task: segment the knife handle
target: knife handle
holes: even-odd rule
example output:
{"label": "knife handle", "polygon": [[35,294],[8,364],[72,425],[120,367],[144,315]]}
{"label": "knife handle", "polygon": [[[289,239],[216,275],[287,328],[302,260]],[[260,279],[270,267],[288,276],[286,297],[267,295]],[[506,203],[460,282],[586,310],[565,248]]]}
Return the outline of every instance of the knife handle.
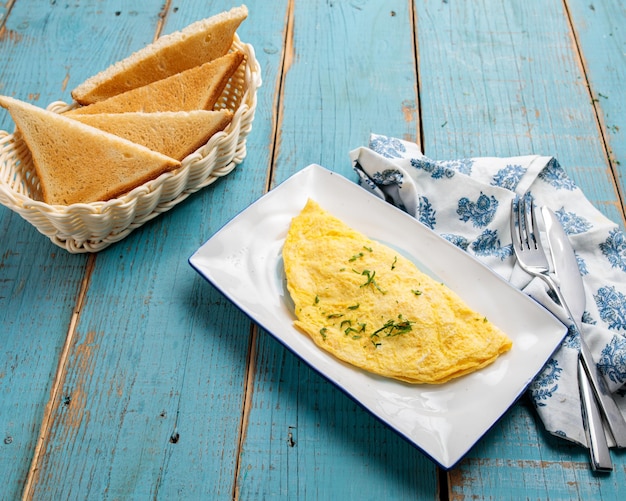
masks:
{"label": "knife handle", "polygon": [[580,360],[587,376],[589,385],[590,385],[617,447],[622,448],[626,448],[626,420],[619,409],[601,374],[600,374],[594,361],[590,350],[583,337],[579,322],[573,316],[558,286],[554,283],[550,277],[543,275],[542,276],[551,287],[577,332],[580,342]]}
{"label": "knife handle", "polygon": [[590,351],[584,340],[580,337],[581,344],[580,355],[580,359],[583,367],[590,381],[593,392],[606,419],[607,424],[614,439],[616,446],[620,448],[626,447],[626,422],[614,399],[601,375],[599,373]]}
{"label": "knife handle", "polygon": [[578,372],[579,384],[582,407],[582,417],[589,448],[590,452],[590,459],[592,470],[602,472],[609,472],[613,470],[613,466],[611,458],[610,451],[602,423],[602,418],[593,391],[590,386],[586,372],[580,359],[578,365]]}

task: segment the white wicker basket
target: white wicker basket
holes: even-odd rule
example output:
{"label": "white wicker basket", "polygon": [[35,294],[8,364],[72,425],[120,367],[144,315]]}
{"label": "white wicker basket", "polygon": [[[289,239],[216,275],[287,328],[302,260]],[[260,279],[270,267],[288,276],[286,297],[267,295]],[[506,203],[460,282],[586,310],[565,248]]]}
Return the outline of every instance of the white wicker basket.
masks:
{"label": "white wicker basket", "polygon": [[[182,161],[182,167],[172,172],[166,173],[119,198],[107,201],[63,206],[47,204],[41,201],[41,191],[29,151],[18,131],[11,134],[0,130],[0,203],[19,214],[55,243],[72,253],[96,252],[122,239],[135,229],[160,214],[172,208],[193,193],[231,172],[246,157],[246,137],[251,129],[256,107],[257,88],[261,85],[261,73],[252,45],[242,43],[236,35],[232,48],[242,51],[246,56],[245,61],[230,80],[215,108],[234,111],[233,119],[225,130],[216,134],[203,146]],[[73,106],[59,101],[49,104],[48,110],[62,112]]]}

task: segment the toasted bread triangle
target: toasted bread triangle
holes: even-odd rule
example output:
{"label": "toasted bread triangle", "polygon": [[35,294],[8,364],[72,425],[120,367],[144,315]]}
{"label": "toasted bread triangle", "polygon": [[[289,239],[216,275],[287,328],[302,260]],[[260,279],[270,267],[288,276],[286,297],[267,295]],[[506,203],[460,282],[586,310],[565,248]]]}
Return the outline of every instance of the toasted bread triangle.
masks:
{"label": "toasted bread triangle", "polygon": [[35,169],[41,185],[43,201],[52,205],[66,205],[108,200],[120,196],[163,173],[180,167],[180,162],[135,143],[55,113],[9,97],[0,96],[0,105],[8,109],[31,152]]}
{"label": "toasted bread triangle", "polygon": [[161,37],[152,43],[86,80],[72,91],[73,98],[80,104],[90,104],[170,76],[215,59],[226,54],[232,44],[235,32],[248,14],[247,6],[243,5],[196,22],[179,31]]}
{"label": "toasted bread triangle", "polygon": [[242,52],[233,52],[212,61],[166,78],[112,97],[93,104],[68,111],[68,115],[103,113],[142,112],[183,111],[188,111],[200,109],[211,110],[221,95],[229,79],[245,58]]}
{"label": "toasted bread triangle", "polygon": [[180,161],[206,143],[211,136],[225,128],[232,119],[233,113],[227,110],[215,111],[195,110],[188,112],[162,112],[150,113],[136,112],[124,113],[76,115],[72,117],[78,121],[124,138]]}

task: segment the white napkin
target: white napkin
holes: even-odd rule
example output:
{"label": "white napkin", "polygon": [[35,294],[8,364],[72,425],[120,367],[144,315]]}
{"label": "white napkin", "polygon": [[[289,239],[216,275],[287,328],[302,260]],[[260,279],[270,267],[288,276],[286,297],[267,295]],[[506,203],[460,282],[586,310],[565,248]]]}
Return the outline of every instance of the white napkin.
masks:
{"label": "white napkin", "polygon": [[[553,311],[560,307],[548,296],[544,282],[526,275],[517,265],[512,248],[509,223],[511,200],[517,195],[531,192],[538,206],[548,206],[554,211],[562,223],[575,250],[583,277],[587,301],[582,329],[597,364],[614,394],[622,413],[626,413],[626,392],[623,387],[626,377],[626,233],[595,209],[554,158],[536,155],[505,158],[484,157],[446,161],[435,161],[424,157],[416,144],[380,135],[371,135],[369,148],[361,147],[349,153],[362,187],[404,210],[440,235],[474,256],[507,280]],[[582,422],[577,373],[579,338],[571,328],[563,343],[529,387],[529,394],[547,430],[555,435],[586,446],[586,440]]]}

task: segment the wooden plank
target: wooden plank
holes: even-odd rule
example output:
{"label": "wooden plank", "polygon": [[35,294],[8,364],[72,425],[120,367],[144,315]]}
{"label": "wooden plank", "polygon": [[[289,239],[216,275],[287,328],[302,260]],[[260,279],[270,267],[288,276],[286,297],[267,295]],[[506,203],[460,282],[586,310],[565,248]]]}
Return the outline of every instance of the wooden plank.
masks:
{"label": "wooden plank", "polygon": [[314,371],[300,361],[271,337],[269,333],[261,331],[258,342],[258,353],[253,400],[242,454],[239,478],[239,492],[241,499],[294,499],[300,497],[318,499],[437,499],[437,470],[426,457]]}
{"label": "wooden plank", "polygon": [[6,20],[9,11],[11,7],[13,2],[7,2],[0,5],[0,27],[3,25]]}
{"label": "wooden plank", "polygon": [[567,4],[574,26],[578,42],[581,48],[585,71],[590,85],[594,102],[599,112],[601,131],[607,143],[609,160],[618,180],[623,202],[626,194],[626,93],[623,88],[626,77],[626,7],[623,3],[604,0],[590,2],[579,0],[567,0]]}
{"label": "wooden plank", "polygon": [[[435,159],[448,159],[471,156],[498,156],[537,153],[555,155],[596,206],[614,220],[621,221],[621,214],[590,98],[564,7],[560,1],[496,2],[416,2],[424,147],[425,153]],[[530,410],[517,405],[449,476],[449,498],[516,499],[522,497],[564,499],[594,493],[593,497],[616,498],[623,471],[608,477],[594,475],[590,470],[584,450],[546,436],[539,422],[529,416]]]}
{"label": "wooden plank", "polygon": [[[55,246],[28,223],[4,207],[0,207],[0,323],[0,354],[0,388],[2,395],[2,410],[0,414],[0,462],[3,481],[0,487],[0,499],[17,499],[24,484],[37,441],[39,428],[47,402],[53,389],[53,382],[85,271],[87,256],[73,256]],[[48,5],[44,10],[30,2],[19,1],[3,6],[9,14],[4,18],[0,41],[0,92],[44,106],[51,101],[69,98],[68,74],[73,73],[78,80],[86,75],[80,62],[84,50],[75,43],[81,38],[91,37],[91,25],[84,21],[93,17],[97,2],[74,2]],[[12,119],[3,110],[0,114],[0,128],[13,131]],[[141,33],[141,26],[129,26],[132,32]],[[109,9],[122,8],[111,2]],[[89,57],[93,58],[96,51],[89,51]],[[109,20],[115,19],[112,9]]]}
{"label": "wooden plank", "polygon": [[[182,498],[343,497],[436,499],[437,471],[429,461],[277,344],[267,333],[260,333],[255,344],[254,385],[241,456],[238,449],[251,323],[187,267],[186,258],[225,222],[262,193],[274,145],[277,149],[275,183],[314,160],[351,177],[347,151],[366,142],[370,130],[415,140],[417,118],[408,6],[397,2],[375,5],[365,2],[310,4],[286,1],[269,11],[263,2],[248,3],[258,22],[247,21],[241,31],[257,48],[265,79],[247,161],[230,175],[98,256],[86,300],[62,373],[60,393],[51,400],[50,428],[44,427],[44,447],[31,475],[28,495],[49,498],[153,497]],[[576,56],[557,40],[568,30],[555,2],[545,11],[537,2],[523,5],[418,5],[418,19],[433,25],[420,35],[422,92],[444,73],[475,86],[472,100],[456,87],[442,91],[438,102],[424,96],[426,153],[449,158],[470,151],[487,155],[564,144],[563,151],[574,158],[577,149],[594,144],[592,126],[577,124],[594,115],[582,107],[584,92],[571,88],[569,98],[552,96],[551,82],[565,69],[576,81]],[[18,498],[43,407],[85,264],[85,256],[68,256],[39,236],[14,229],[16,216],[0,208],[0,231],[7,230],[19,244],[17,258],[12,246],[0,254],[0,307],[11,324],[0,369],[0,388],[12,411],[9,422],[0,414],[0,432],[14,441],[0,442],[2,473],[7,473],[0,497]],[[593,497],[616,498],[624,473],[596,478],[588,472],[585,452],[542,434],[530,407],[518,404],[470,454],[465,462],[450,474],[450,498]],[[32,98],[46,103],[93,71],[81,59],[99,67],[124,55],[157,25],[161,5],[142,6],[141,12],[92,1],[35,10],[26,0],[17,0],[31,9],[33,34],[45,32],[48,41],[63,33],[64,58],[72,62],[63,78],[54,78],[45,57],[54,46],[32,41],[0,54],[0,73],[16,52],[34,54],[22,70],[1,82],[37,82],[49,90]],[[613,210],[602,147],[583,154],[582,167],[570,170],[584,182],[596,179],[591,167],[598,158],[605,171],[590,187],[609,214]],[[229,6],[188,2],[168,14],[166,32]],[[566,128],[539,120],[554,99],[562,119],[568,109],[580,136],[569,137]],[[448,32],[455,50],[435,45],[452,17],[457,27],[488,12],[494,17],[459,33]],[[499,68],[485,70],[479,82],[464,79],[462,55],[470,63],[482,59]],[[80,41],[97,45],[90,31],[109,38],[105,46],[86,55]],[[289,40],[283,92],[279,94],[283,40]],[[513,83],[497,81],[497,73],[508,69],[520,73]],[[279,139],[273,144],[273,109],[280,104]],[[539,115],[527,120],[528,111],[506,107],[514,98]],[[293,39],[284,33],[286,12],[294,23]],[[457,120],[451,133],[447,121],[437,123],[438,113]],[[548,50],[536,43],[527,48],[528,36],[547,42]],[[512,48],[528,59],[506,59]],[[458,110],[470,110],[470,120],[465,124]],[[89,17],[94,26],[73,26]],[[9,92],[21,93],[28,88],[25,83]],[[47,340],[46,331],[60,334],[57,339]],[[110,21],[125,16],[122,27]],[[504,476],[512,489],[500,487]]]}
{"label": "wooden plank", "polygon": [[443,159],[486,155],[505,156],[524,154],[554,155],[593,203],[612,220],[623,224],[621,213],[602,141],[598,133],[596,118],[567,17],[561,0],[499,3],[485,0],[471,3],[435,2],[417,3],[422,113],[426,154],[432,158]]}
{"label": "wooden plank", "polygon": [[[248,139],[249,156],[236,170],[98,255],[75,338],[70,349],[60,397],[52,403],[51,425],[31,480],[29,495],[35,498],[96,498],[231,499],[237,462],[251,326],[250,321],[192,270],[186,260],[200,245],[231,218],[265,191],[269,159],[272,117],[277,62],[283,37],[283,19],[260,2],[247,2],[251,14],[239,32],[244,40],[253,43],[264,72],[254,128]],[[164,33],[174,31],[196,20],[225,10],[238,3],[189,1],[166,13]],[[153,16],[140,13],[144,22]],[[112,38],[106,45],[115,45],[119,42]]]}
{"label": "wooden plank", "polygon": [[449,473],[450,485],[449,500],[457,500],[471,498],[497,500],[544,499],[619,499],[620,486],[624,485],[623,453],[613,454],[616,468],[610,475],[594,474],[590,472],[587,452],[582,448],[555,438],[544,431],[529,400],[525,395],[521,400],[471,452],[461,465]]}
{"label": "wooden plank", "polygon": [[17,216],[8,214],[8,210],[0,214],[0,231],[2,235],[0,265],[0,379],[2,402],[0,414],[0,471],[4,480],[0,486],[0,499],[14,499],[19,497],[37,441],[39,427],[55,374],[84,271],[85,257],[69,256],[38,234],[31,235],[26,223]]}
{"label": "wooden plank", "polygon": [[370,2],[335,2],[308,5],[295,1],[293,17],[294,27],[286,56],[284,100],[281,104],[280,141],[273,183],[277,183],[311,163],[316,163],[355,179],[348,156],[350,150],[368,143],[370,133],[384,129],[401,138],[417,140],[417,131],[415,61],[412,48],[411,15],[404,2],[395,1],[377,5]]}
{"label": "wooden plank", "polygon": [[[108,251],[96,270],[75,343],[71,349],[62,393],[54,404],[54,414],[44,453],[38,462],[31,495],[36,499],[46,494],[56,498],[101,498],[107,494],[115,498],[173,497],[174,493],[185,498],[229,498],[232,490],[250,323],[217,293],[196,277],[183,258],[199,244],[199,235],[185,230],[185,218],[196,212],[202,214],[206,208],[198,197],[170,218],[166,216],[152,226],[152,246],[146,244],[141,232],[131,236],[126,243]],[[138,252],[154,263],[152,268],[139,265]],[[107,281],[114,270],[123,280]],[[220,329],[221,324],[232,326],[230,331]],[[103,308],[101,298],[106,298],[109,308]]]}
{"label": "wooden plank", "polygon": [[[416,140],[416,85],[410,10],[406,2],[291,2],[288,23],[293,23],[293,32],[288,34],[285,57],[284,84],[279,103],[280,122],[277,141],[278,151],[273,182],[277,183],[314,161],[355,180],[348,155],[350,149],[367,144],[370,132],[381,131]],[[254,390],[241,458],[238,491],[242,499],[263,499],[307,497],[315,499],[437,499],[437,469],[428,459],[291,354],[265,332],[258,335]]]}

